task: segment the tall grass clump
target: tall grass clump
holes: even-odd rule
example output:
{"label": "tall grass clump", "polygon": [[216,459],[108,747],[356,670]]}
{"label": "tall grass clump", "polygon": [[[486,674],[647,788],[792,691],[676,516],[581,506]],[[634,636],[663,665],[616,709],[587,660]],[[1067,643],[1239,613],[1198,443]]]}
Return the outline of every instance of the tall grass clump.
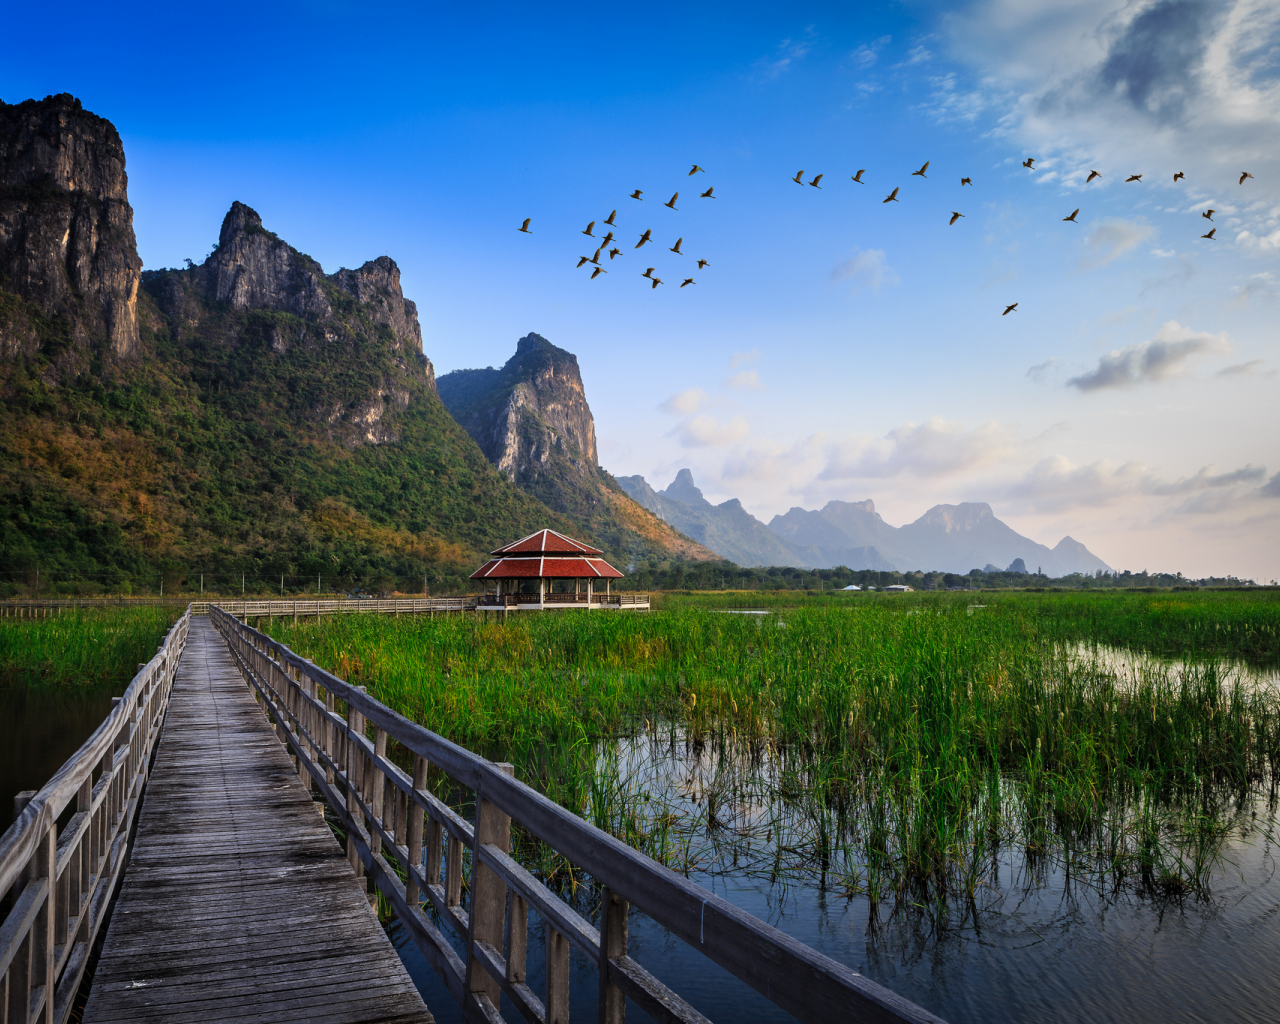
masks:
{"label": "tall grass clump", "polygon": [[149,661],[179,613],[163,607],[142,606],[127,608],[69,610],[52,618],[28,620],[0,617],[0,685],[52,686],[91,686],[126,683],[135,675],[138,664]]}
{"label": "tall grass clump", "polygon": [[[1273,782],[1280,753],[1280,700],[1211,659],[1121,673],[1080,646],[1081,624],[1099,620],[1073,603],[1056,619],[1039,595],[973,602],[945,598],[816,605],[756,618],[689,609],[643,615],[567,613],[517,616],[508,624],[469,617],[381,619],[365,616],[277,626],[276,637],[428,727],[489,757],[515,762],[519,776],[587,819],[680,870],[734,870],[764,873],[775,882],[802,876],[891,906],[932,906],[942,915],[978,906],[1001,851],[1013,850],[1031,878],[1052,863],[1105,884],[1171,894],[1203,890],[1248,795]],[[1270,612],[1226,605],[1234,636],[1264,636]],[[1184,618],[1183,639],[1212,619],[1213,608]],[[1136,610],[1133,636],[1148,637],[1152,611]]]}

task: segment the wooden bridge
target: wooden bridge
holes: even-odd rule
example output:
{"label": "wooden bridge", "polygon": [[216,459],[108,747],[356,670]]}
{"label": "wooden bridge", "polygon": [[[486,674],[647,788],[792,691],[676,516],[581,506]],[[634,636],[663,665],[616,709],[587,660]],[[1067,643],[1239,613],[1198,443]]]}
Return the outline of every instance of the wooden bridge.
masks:
{"label": "wooden bridge", "polygon": [[[83,1001],[83,1021],[212,1021],[419,1022],[433,1019],[370,907],[369,882],[395,914],[469,1021],[502,1022],[505,1009],[538,1024],[568,1021],[572,950],[595,969],[597,1020],[620,1024],[630,1002],[658,1021],[702,1023],[708,1018],[631,957],[627,923],[633,914],[645,915],[802,1021],[935,1022],[939,1019],[633,850],[513,778],[511,767],[486,761],[405,718],[217,607],[199,616],[190,607],[93,736],[31,800],[0,841],[0,893],[6,893],[0,936],[0,1024],[63,1024]],[[599,892],[599,915],[593,924],[512,857],[512,822],[571,862]],[[439,800],[426,786],[429,766],[473,794],[469,818]],[[527,943],[538,930],[545,945],[545,984],[535,993],[526,976]],[[390,741],[412,760],[408,773],[387,756]],[[321,809],[346,839],[343,850]]]}

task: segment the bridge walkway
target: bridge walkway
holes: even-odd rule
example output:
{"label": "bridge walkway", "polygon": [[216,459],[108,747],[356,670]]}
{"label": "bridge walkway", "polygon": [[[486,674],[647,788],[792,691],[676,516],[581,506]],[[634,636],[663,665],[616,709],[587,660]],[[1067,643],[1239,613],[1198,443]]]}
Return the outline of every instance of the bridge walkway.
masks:
{"label": "bridge walkway", "polygon": [[278,1022],[425,1024],[433,1019],[369,906],[365,891],[254,699],[223,640],[207,617],[193,617],[139,819],[134,848],[94,975],[83,1019],[88,1024],[129,1021]]}

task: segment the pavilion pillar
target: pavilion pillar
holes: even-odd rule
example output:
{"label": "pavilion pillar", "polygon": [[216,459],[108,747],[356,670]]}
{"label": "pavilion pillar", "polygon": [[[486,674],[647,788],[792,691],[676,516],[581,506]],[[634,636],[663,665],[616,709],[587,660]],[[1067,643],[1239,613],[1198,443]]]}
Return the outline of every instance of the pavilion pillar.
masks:
{"label": "pavilion pillar", "polygon": [[593,602],[593,582],[589,577],[587,580],[587,610],[593,610],[594,607]]}
{"label": "pavilion pillar", "polygon": [[539,609],[545,609],[546,584],[547,580],[544,578],[540,578],[539,585]]}

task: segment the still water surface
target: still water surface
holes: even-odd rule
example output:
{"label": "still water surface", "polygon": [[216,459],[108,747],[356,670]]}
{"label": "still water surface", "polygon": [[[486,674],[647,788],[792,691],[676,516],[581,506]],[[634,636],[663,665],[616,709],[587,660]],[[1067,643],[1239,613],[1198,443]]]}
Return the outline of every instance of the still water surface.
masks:
{"label": "still water surface", "polygon": [[[1156,899],[1124,891],[1106,894],[1069,878],[1059,865],[1034,878],[1012,850],[991,876],[981,913],[946,931],[932,930],[925,919],[884,914],[875,926],[865,897],[844,898],[812,880],[775,883],[746,870],[691,874],[697,883],[952,1022],[1098,1022],[1120,1024],[1280,1020],[1280,976],[1273,967],[1280,954],[1280,886],[1276,880],[1277,807],[1263,795],[1242,815],[1210,884],[1211,896]],[[41,787],[108,714],[116,687],[0,688],[0,791],[4,828],[11,822],[12,794]],[[631,954],[715,1021],[787,1021],[791,1018],[641,915],[632,915]],[[399,925],[391,925],[391,936],[438,1021],[461,1021],[457,1006]],[[574,1018],[594,1020],[597,974],[579,960],[572,983]],[[540,926],[532,913],[528,980],[537,993],[544,989]],[[1277,673],[1244,669],[1249,685],[1278,686]],[[1104,651],[1118,665],[1140,665],[1143,656]],[[648,1019],[631,1006],[628,1020]],[[690,770],[672,761],[671,772]]]}

